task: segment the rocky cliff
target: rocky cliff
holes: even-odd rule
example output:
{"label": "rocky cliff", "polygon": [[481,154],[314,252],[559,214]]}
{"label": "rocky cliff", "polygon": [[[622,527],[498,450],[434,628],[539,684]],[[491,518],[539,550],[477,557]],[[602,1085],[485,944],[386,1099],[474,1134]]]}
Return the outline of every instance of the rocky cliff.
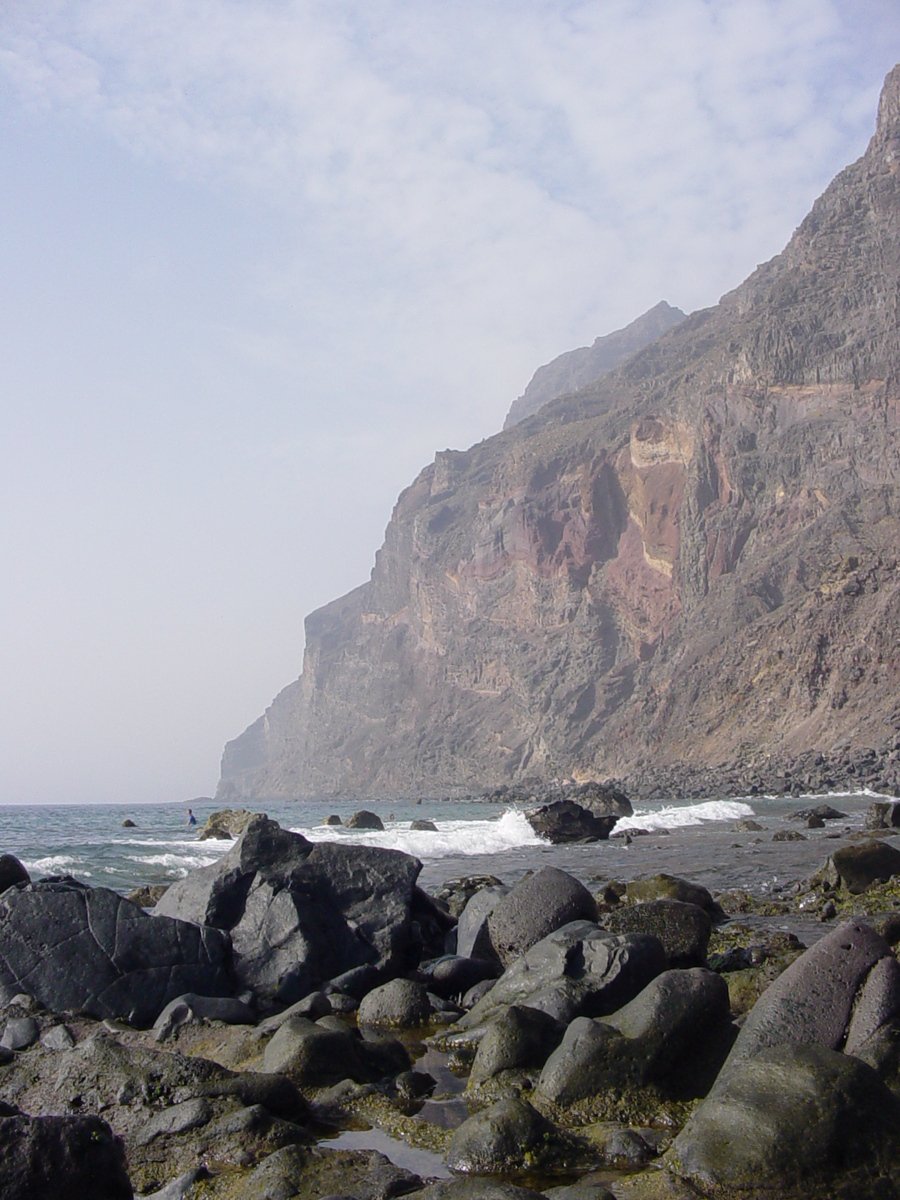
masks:
{"label": "rocky cliff", "polygon": [[225,749],[221,796],[438,793],[538,778],[628,776],[659,766],[712,766],[862,748],[896,756],[900,726],[900,551],[898,409],[900,398],[898,175],[900,171],[900,67],[887,78],[875,134],[864,156],[833,181],[783,251],[713,308],[694,314],[611,373],[466,452],[442,452],[399,498],[369,583],[308,617],[303,675],[279,695],[264,716]]}
{"label": "rocky cliff", "polygon": [[513,402],[504,424],[505,430],[534,414],[550,401],[575,392],[595,382],[684,320],[685,313],[663,301],[622,329],[596,339],[590,347],[582,347],[563,354],[537,370],[522,395]]}

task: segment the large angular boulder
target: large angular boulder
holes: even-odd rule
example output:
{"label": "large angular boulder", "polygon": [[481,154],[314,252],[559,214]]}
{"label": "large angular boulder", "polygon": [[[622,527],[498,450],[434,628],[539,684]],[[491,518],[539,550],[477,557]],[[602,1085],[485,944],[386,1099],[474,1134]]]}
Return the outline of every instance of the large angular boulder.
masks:
{"label": "large angular boulder", "polygon": [[597,1016],[613,1012],[633,998],[665,968],[665,955],[658,939],[645,935],[613,935],[589,921],[574,921],[556,930],[532,947],[508,968],[487,994],[457,1022],[455,1029],[462,1032],[480,1029],[513,1003],[537,1009],[564,1023],[579,1015]]}
{"label": "large angular boulder", "polygon": [[559,800],[541,806],[526,813],[526,817],[533,830],[552,844],[579,843],[589,843],[607,839],[619,816],[608,814],[598,814],[570,800]]}
{"label": "large angular boulder", "polygon": [[0,1194],[6,1200],[57,1200],[61,1197],[89,1197],[93,1200],[132,1200],[133,1190],[127,1172],[124,1147],[106,1123],[97,1116],[55,1116],[33,1117],[23,1114],[0,1116]]}
{"label": "large angular boulder", "polygon": [[548,934],[566,924],[580,919],[595,921],[597,917],[596,901],[584,885],[566,872],[554,867],[546,867],[518,882],[493,908],[488,917],[488,929],[491,945],[504,966],[508,966]]}
{"label": "large angular boulder", "polygon": [[157,904],[156,912],[228,931],[232,937],[236,978],[266,1007],[292,1004],[337,977],[365,968],[365,989],[413,964],[422,948],[423,929],[438,917],[436,906],[415,885],[422,864],[400,851],[330,843],[313,844],[264,817],[256,817],[236,845],[217,863],[197,871],[172,886]]}
{"label": "large angular boulder", "polygon": [[229,939],[225,933],[168,917],[154,917],[109,889],[88,887],[72,879],[56,879],[10,888],[0,896],[0,1004],[23,992],[54,1012],[75,1011],[101,1018],[122,1018],[138,1026],[149,1026],[170,1001],[189,991],[208,996],[233,995]]}

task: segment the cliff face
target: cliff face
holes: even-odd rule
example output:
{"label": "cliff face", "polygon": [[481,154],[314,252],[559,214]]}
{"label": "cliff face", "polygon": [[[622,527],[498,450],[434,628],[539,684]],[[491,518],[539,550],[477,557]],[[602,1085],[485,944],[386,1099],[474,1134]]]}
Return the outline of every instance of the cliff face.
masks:
{"label": "cliff face", "polygon": [[900,723],[900,512],[900,388],[898,178],[900,171],[900,67],[886,80],[876,132],[865,155],[837,177],[781,253],[714,308],[693,315],[611,374],[466,452],[441,453],[399,498],[369,583],[308,617],[303,675],[279,695],[263,717],[225,749],[221,797],[439,793],[538,777],[622,775],[655,764],[706,765],[838,747],[893,745]]}
{"label": "cliff face", "polygon": [[513,402],[504,424],[505,430],[536,413],[547,403],[591,384],[620,365],[685,319],[683,311],[663,301],[624,328],[602,337],[598,337],[590,347],[583,347],[563,354],[538,369],[521,396]]}

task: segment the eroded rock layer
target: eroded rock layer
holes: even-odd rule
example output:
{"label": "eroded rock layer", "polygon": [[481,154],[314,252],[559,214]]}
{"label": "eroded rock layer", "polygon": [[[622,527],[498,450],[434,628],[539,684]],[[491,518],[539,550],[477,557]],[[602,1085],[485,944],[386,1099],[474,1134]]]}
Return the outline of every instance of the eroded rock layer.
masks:
{"label": "eroded rock layer", "polygon": [[875,134],[864,157],[837,176],[783,251],[713,308],[694,314],[616,371],[468,451],[440,453],[399,498],[369,582],[307,618],[304,671],[224,753],[222,798],[474,790],[532,778],[621,776],[675,763],[697,768],[861,747],[896,756],[900,710],[896,688],[900,636],[898,385],[898,172],[900,168],[900,67],[886,81]]}

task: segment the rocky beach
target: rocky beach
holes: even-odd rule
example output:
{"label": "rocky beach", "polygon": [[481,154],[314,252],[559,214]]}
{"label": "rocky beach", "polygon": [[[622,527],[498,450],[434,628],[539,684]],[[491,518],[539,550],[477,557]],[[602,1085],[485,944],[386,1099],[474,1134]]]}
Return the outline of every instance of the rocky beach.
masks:
{"label": "rocky beach", "polygon": [[[777,819],[717,821],[712,844],[695,831],[699,856],[720,855],[717,889],[672,870],[689,830],[640,829],[627,796],[615,787],[566,788],[527,814],[546,833],[515,881],[487,872],[424,883],[421,862],[404,852],[347,841],[312,841],[257,813],[224,812],[206,826],[229,847],[216,861],[166,888],[151,911],[107,888],[60,876],[33,880],[14,855],[0,858],[0,996],[3,1024],[0,1039],[0,1178],[6,1200],[36,1200],[65,1193],[107,1199],[387,1200],[391,1197],[579,1200],[900,1197],[900,849],[900,801],[856,796],[850,805],[811,800]],[[745,886],[744,860],[772,854],[810,871],[756,892]]]}

